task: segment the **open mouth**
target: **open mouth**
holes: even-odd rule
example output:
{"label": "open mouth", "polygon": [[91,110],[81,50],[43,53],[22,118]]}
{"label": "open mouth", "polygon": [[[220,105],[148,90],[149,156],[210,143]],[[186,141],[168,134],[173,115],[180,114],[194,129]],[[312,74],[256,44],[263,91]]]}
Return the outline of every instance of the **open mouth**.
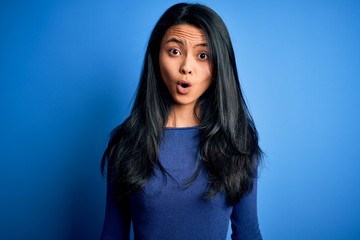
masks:
{"label": "open mouth", "polygon": [[182,94],[186,94],[190,92],[191,86],[191,84],[183,81],[179,81],[177,84],[177,89],[178,93]]}
{"label": "open mouth", "polygon": [[189,84],[185,83],[181,83],[181,85],[180,83],[181,87],[186,88],[190,86]]}
{"label": "open mouth", "polygon": [[191,84],[187,82],[183,81],[179,81],[177,84],[183,88],[187,88],[191,86]]}

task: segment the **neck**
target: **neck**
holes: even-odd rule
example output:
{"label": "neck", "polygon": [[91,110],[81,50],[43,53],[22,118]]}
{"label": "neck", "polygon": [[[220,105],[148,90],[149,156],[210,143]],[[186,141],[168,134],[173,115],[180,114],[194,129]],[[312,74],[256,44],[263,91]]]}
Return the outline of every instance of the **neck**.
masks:
{"label": "neck", "polygon": [[183,127],[188,127],[197,126],[199,123],[194,113],[194,106],[188,106],[178,105],[174,104],[172,108],[168,117],[167,124],[166,122],[166,127],[178,128]]}

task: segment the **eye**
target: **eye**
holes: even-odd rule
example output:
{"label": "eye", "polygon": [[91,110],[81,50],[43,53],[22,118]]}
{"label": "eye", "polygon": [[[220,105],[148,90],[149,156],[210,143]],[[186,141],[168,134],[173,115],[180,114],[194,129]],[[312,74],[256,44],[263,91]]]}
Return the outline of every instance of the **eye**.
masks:
{"label": "eye", "polygon": [[173,48],[169,50],[170,55],[176,56],[181,54],[179,50],[175,48]]}
{"label": "eye", "polygon": [[204,60],[208,59],[208,54],[206,53],[200,53],[198,56],[199,59]]}

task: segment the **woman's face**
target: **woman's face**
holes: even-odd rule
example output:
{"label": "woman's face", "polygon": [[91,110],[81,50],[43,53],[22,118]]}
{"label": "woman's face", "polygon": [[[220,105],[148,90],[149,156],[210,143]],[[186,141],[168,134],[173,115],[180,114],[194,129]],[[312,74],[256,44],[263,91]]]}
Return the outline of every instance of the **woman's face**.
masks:
{"label": "woman's face", "polygon": [[178,25],[174,25],[167,30],[162,40],[160,49],[159,58],[160,72],[163,80],[176,104],[181,105],[186,105],[194,107],[197,100],[208,88],[212,81],[211,63],[209,57],[206,37],[203,30],[188,24],[182,24]]}

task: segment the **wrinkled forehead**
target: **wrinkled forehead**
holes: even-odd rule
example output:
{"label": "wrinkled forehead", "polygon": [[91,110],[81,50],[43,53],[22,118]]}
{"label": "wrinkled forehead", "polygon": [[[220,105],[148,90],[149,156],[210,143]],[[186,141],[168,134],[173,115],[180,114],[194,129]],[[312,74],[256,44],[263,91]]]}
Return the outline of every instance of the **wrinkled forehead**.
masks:
{"label": "wrinkled forehead", "polygon": [[162,43],[165,43],[170,39],[174,38],[182,40],[187,42],[194,43],[207,43],[207,39],[204,31],[201,29],[193,25],[187,24],[178,24],[180,25],[175,25],[168,28],[162,40]]}

